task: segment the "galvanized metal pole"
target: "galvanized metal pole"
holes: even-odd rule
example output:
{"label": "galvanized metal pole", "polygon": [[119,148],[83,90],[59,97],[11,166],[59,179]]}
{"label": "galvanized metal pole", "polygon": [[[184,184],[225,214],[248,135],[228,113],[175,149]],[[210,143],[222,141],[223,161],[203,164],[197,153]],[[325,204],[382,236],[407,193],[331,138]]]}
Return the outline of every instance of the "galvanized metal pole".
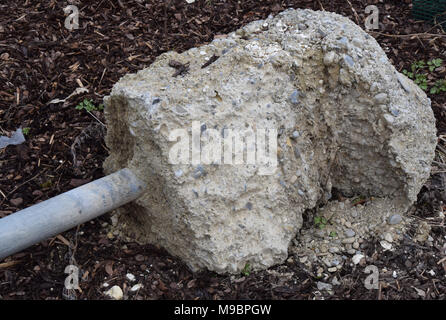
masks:
{"label": "galvanized metal pole", "polygon": [[145,191],[146,185],[133,174],[129,169],[126,168],[100,179],[74,189],[55,197],[0,219],[0,260],[34,244],[77,226],[136,199]]}

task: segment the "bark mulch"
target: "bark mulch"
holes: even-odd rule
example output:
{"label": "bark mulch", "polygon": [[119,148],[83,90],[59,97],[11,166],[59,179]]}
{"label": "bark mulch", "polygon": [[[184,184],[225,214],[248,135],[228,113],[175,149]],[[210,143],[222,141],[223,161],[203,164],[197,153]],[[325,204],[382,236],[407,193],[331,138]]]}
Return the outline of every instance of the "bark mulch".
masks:
{"label": "bark mulch", "polygon": [[[363,27],[366,15],[363,9],[372,3],[380,8],[380,30],[369,33],[376,38],[398,70],[409,69],[412,62],[441,58],[446,61],[446,34],[439,27],[411,19],[411,1],[307,0],[280,1],[276,0],[246,0],[242,1],[200,0],[188,5],[185,0],[156,1],[152,0],[50,1],[21,1],[3,0],[0,8],[0,135],[5,135],[21,127],[27,131],[25,143],[0,150],[0,218],[103,176],[102,164],[108,153],[104,141],[104,119],[101,111],[76,110],[75,106],[87,98],[98,106],[121,76],[148,66],[160,54],[169,50],[181,51],[210,42],[215,35],[228,33],[251,21],[263,18],[291,7],[331,11],[347,16]],[[123,243],[106,232],[110,217],[106,215],[37,245],[0,262],[0,299],[104,299],[105,284],[121,286],[127,299],[419,299],[446,299],[445,227],[438,213],[444,209],[445,193],[444,168],[440,166],[420,194],[414,217],[432,227],[430,245],[415,243],[410,234],[397,250],[384,253],[377,240],[371,240],[366,252],[370,258],[366,263],[376,265],[380,271],[380,286],[378,290],[367,290],[364,286],[364,265],[346,266],[336,274],[341,283],[332,295],[317,290],[317,279],[292,259],[266,271],[237,276],[220,276],[209,272],[194,274],[180,261],[154,246],[140,246],[134,243]],[[446,93],[430,94],[439,136],[446,135]],[[65,266],[75,263],[80,269],[80,291],[64,290]],[[75,4],[80,9],[80,28],[71,32],[64,27],[64,6]],[[427,78],[430,84],[446,76],[446,68],[445,64]],[[89,91],[69,97],[65,102],[49,103],[55,99],[65,99],[79,88],[84,88]],[[137,292],[128,291],[137,282],[144,286]],[[128,272],[137,279],[133,283],[125,277]]]}

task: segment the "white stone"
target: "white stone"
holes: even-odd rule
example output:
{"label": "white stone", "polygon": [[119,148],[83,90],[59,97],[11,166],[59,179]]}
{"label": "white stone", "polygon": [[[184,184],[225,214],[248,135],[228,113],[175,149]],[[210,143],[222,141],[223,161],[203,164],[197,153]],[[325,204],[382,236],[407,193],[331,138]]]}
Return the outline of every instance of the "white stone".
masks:
{"label": "white stone", "polygon": [[111,289],[104,293],[108,296],[115,300],[122,300],[123,296],[123,292],[121,288],[118,286],[116,285],[111,288]]}
{"label": "white stone", "polygon": [[386,250],[392,250],[392,244],[385,240],[381,240],[383,241],[380,241],[380,245]]}
{"label": "white stone", "polygon": [[133,286],[132,286],[130,290],[132,292],[136,292],[140,290],[143,286],[142,284],[137,284]]}
{"label": "white stone", "polygon": [[355,265],[359,264],[359,263],[364,256],[363,254],[356,254],[352,257],[352,261]]}
{"label": "white stone", "polygon": [[385,233],[384,236],[384,240],[385,240],[390,243],[393,242],[393,238],[391,234],[389,233]]}
{"label": "white stone", "polygon": [[133,274],[129,273],[128,274],[127,272],[126,277],[130,282],[132,282],[136,280],[136,278]]}

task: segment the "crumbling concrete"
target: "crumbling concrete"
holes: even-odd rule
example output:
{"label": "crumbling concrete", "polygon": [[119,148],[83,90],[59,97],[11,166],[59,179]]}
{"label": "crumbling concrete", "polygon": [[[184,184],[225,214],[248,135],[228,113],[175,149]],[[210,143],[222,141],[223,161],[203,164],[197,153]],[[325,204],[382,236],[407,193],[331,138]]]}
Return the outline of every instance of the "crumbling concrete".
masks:
{"label": "crumbling concrete", "polygon": [[[274,17],[251,23],[224,38],[220,38],[207,45],[181,53],[171,52],[163,54],[148,68],[121,78],[105,101],[108,130],[106,141],[111,151],[104,168],[110,173],[127,166],[149,185],[147,193],[135,202],[119,209],[119,231],[140,242],[159,245],[182,259],[194,270],[206,268],[218,272],[239,272],[249,264],[251,269],[263,269],[283,261],[288,256],[288,246],[302,225],[302,215],[305,210],[321,207],[339,212],[339,203],[334,203],[325,208],[334,187],[347,197],[360,196],[377,198],[376,210],[388,210],[383,219],[391,219],[392,215],[404,215],[428,177],[436,143],[435,123],[429,100],[423,91],[409,79],[397,72],[375,40],[347,18],[333,13],[304,10],[288,10]],[[211,143],[213,128],[225,136],[225,129],[241,130],[277,129],[278,165],[266,167],[258,163],[233,165],[212,163],[169,164],[173,142],[169,137],[176,129],[185,129],[190,134],[194,123],[199,125],[202,149]],[[372,216],[374,212],[369,207],[365,213]]]}

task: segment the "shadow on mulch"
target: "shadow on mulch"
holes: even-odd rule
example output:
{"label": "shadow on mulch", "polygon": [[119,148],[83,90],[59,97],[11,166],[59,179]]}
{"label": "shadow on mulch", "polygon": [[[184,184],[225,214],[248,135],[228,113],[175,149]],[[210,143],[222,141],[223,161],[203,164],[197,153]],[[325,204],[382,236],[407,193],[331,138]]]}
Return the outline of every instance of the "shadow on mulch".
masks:
{"label": "shadow on mulch", "polygon": [[[0,8],[0,135],[21,127],[29,130],[24,144],[0,150],[0,217],[4,216],[103,176],[102,164],[108,152],[103,139],[105,129],[99,121],[104,121],[101,111],[75,110],[75,105],[88,98],[98,106],[121,76],[147,67],[160,54],[169,50],[182,51],[211,41],[215,35],[228,33],[251,21],[264,18],[290,7],[332,11],[349,17],[363,27],[365,1],[324,0],[268,1],[198,1],[188,5],[185,0],[148,1],[69,1],[80,9],[80,29],[71,32],[64,27],[66,1],[50,1],[50,5],[43,5],[40,1],[26,0],[24,4],[9,0],[4,0]],[[395,252],[383,252],[377,241],[370,242],[366,252],[369,258],[365,263],[376,265],[382,271],[379,290],[367,290],[364,286],[364,265],[347,265],[335,275],[342,284],[334,287],[334,295],[316,291],[316,278],[293,259],[266,271],[235,277],[221,276],[211,273],[192,274],[184,264],[156,247],[121,242],[106,234],[107,215],[39,244],[0,263],[0,299],[105,299],[103,292],[115,284],[121,286],[127,299],[314,299],[445,299],[445,263],[438,263],[444,255],[445,229],[436,219],[438,211],[443,209],[444,179],[436,173],[420,195],[415,217],[432,225],[432,246],[428,247],[412,242],[410,235]],[[380,30],[372,33],[398,70],[409,69],[412,62],[441,57],[446,60],[446,36],[437,28],[422,22],[413,21],[410,16],[411,1],[366,1],[380,8]],[[445,111],[446,93],[431,95],[439,136],[446,133]],[[75,263],[80,269],[80,291],[64,290],[65,266]],[[55,99],[64,99],[80,87],[87,88],[88,92],[68,98],[65,103],[48,103]],[[446,76],[446,68],[440,68],[428,81],[433,82]],[[144,286],[134,293],[128,289],[138,282]],[[125,277],[128,272],[137,279],[133,283]],[[73,164],[73,152],[77,160]]]}

